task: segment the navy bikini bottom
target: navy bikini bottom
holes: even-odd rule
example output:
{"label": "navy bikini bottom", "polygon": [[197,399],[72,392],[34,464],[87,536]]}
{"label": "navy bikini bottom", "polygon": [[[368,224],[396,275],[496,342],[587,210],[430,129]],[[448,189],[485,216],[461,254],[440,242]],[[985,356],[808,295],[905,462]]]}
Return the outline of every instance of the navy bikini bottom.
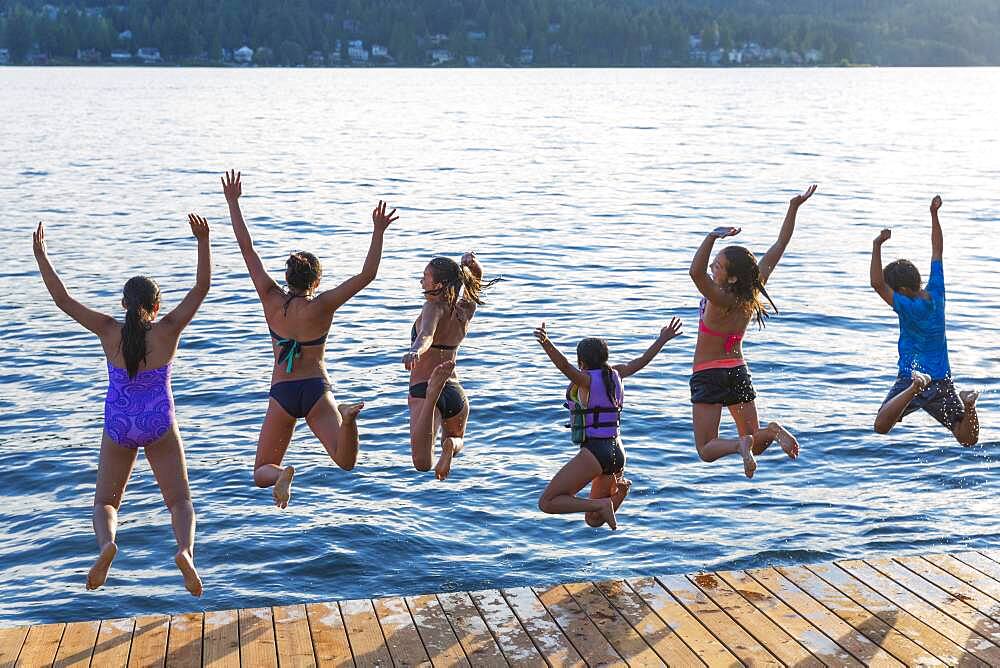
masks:
{"label": "navy bikini bottom", "polygon": [[331,391],[331,387],[328,381],[322,377],[304,379],[279,382],[271,386],[269,396],[275,399],[288,414],[295,418],[304,418],[320,398],[327,392]]}

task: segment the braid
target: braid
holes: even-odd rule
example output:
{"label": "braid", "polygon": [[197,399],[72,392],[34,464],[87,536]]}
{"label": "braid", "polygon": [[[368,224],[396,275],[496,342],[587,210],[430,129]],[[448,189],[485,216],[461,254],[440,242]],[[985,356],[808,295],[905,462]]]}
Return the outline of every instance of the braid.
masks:
{"label": "braid", "polygon": [[154,312],[160,301],[160,293],[158,285],[150,278],[143,276],[136,276],[128,280],[123,288],[123,302],[126,308],[125,322],[121,331],[120,349],[125,362],[129,378],[133,379],[137,375],[140,362],[145,363],[147,354],[146,333],[149,329]]}

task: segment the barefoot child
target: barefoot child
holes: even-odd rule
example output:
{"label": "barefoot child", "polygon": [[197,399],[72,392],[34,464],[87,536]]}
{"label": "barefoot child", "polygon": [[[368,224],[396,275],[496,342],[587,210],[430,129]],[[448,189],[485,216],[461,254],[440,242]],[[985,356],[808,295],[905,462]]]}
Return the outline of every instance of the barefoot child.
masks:
{"label": "barefoot child", "polygon": [[[690,383],[694,433],[698,453],[703,461],[710,462],[727,455],[738,454],[743,458],[745,476],[752,478],[757,466],[756,459],[775,439],[791,459],[798,457],[799,445],[796,439],[777,422],[770,422],[766,428],[760,429],[751,377],[742,354],[741,343],[751,319],[761,328],[769,315],[763,297],[775,308],[764,286],[783,254],[793,234],[798,210],[815,192],[816,186],[812,184],[803,194],[792,197],[778,238],[759,263],[753,253],[744,247],[730,246],[719,252],[709,268],[709,260],[715,240],[739,234],[740,228],[720,227],[708,234],[695,255],[690,266],[690,276],[703,296],[700,309],[699,331]],[[721,439],[718,434],[723,406],[728,408],[738,428],[739,439]]]}
{"label": "barefoot child", "polygon": [[904,259],[896,260],[882,269],[881,245],[891,237],[891,231],[885,228],[874,241],[870,269],[870,285],[898,315],[900,333],[898,344],[899,355],[897,380],[879,410],[874,425],[875,432],[886,434],[907,415],[922,408],[950,431],[961,445],[970,446],[978,442],[979,423],[975,405],[979,392],[966,391],[956,394],[948,358],[945,321],[945,290],[942,259],[944,238],[937,215],[943,201],[936,195],[930,205],[932,253],[929,279],[922,290],[920,273],[912,262]]}
{"label": "barefoot child", "polygon": [[298,419],[303,418],[336,464],[345,471],[355,467],[359,447],[357,417],[364,403],[335,405],[324,361],[326,340],[335,311],[376,278],[381,258],[385,230],[396,218],[394,209],[386,214],[386,204],[380,201],[371,214],[374,226],[369,250],[361,272],[332,289],[316,293],[322,273],[320,262],[313,254],[305,251],[293,253],[287,258],[285,276],[288,289],[282,289],[267,272],[254,246],[239,205],[242,191],[240,173],[230,171],[222,180],[234,233],[262,305],[271,336],[274,355],[269,403],[259,437],[253,479],[258,487],[271,487],[275,505],[285,509],[290,499],[294,467],[281,465]]}
{"label": "barefoot child", "polygon": [[[573,366],[548,338],[544,324],[533,333],[553,363],[570,381],[566,394],[566,405],[570,410],[573,442],[580,445],[579,452],[554,476],[539,499],[539,509],[548,514],[584,513],[588,525],[598,527],[606,523],[613,530],[617,528],[615,513],[628,493],[631,482],[624,478],[625,455],[620,439],[620,414],[624,403],[622,379],[631,376],[646,366],[659,352],[666,343],[680,333],[681,321],[675,318],[661,331],[659,336],[641,356],[624,365],[608,366],[609,349],[605,340],[597,338],[585,338],[577,345],[577,367]],[[576,496],[589,482],[591,486],[590,499]]]}
{"label": "barefoot child", "polygon": [[195,515],[191,499],[183,447],[175,417],[171,385],[171,368],[181,333],[193,317],[209,290],[211,270],[209,229],[205,220],[192,214],[189,218],[190,227],[198,245],[196,284],[175,309],[156,322],[160,306],[160,287],[149,277],[137,276],[125,282],[121,304],[126,311],[123,324],[111,316],[88,309],[70,295],[47,257],[44,226],[40,222],[34,234],[34,254],[46,287],[58,308],[99,337],[106,356],[109,381],[104,410],[104,428],[100,450],[93,515],[93,526],[100,551],[99,557],[87,575],[86,589],[97,589],[105,583],[112,562],[118,551],[116,540],[118,513],[139,447],[143,448],[171,516],[171,522],[178,548],[174,562],[182,573],[186,589],[194,596],[202,596],[202,584],[194,565]]}

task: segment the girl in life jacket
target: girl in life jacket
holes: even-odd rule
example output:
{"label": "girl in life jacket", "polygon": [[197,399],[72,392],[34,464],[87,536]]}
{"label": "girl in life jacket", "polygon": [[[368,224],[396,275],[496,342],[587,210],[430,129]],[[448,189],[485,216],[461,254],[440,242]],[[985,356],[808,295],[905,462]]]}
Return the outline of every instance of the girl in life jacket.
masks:
{"label": "girl in life jacket", "polygon": [[[577,346],[577,367],[573,366],[548,338],[544,323],[533,333],[553,363],[571,382],[566,394],[574,443],[579,444],[580,450],[552,479],[539,499],[539,509],[550,514],[584,513],[588,525],[598,527],[606,523],[613,530],[617,528],[615,513],[628,493],[631,482],[624,478],[625,454],[620,441],[620,414],[624,403],[622,379],[634,374],[643,368],[656,356],[666,343],[680,333],[681,321],[675,317],[642,355],[623,365],[608,366],[609,353],[606,341],[598,338],[584,338]],[[589,482],[591,486],[589,499],[576,496]]]}

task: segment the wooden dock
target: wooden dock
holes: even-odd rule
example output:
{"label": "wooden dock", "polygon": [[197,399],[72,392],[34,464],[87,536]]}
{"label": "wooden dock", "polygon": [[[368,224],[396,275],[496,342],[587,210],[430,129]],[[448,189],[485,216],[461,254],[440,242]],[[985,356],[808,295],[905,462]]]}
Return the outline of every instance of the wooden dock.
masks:
{"label": "wooden dock", "polygon": [[542,588],[521,588],[374,599],[109,620],[0,629],[0,666],[114,667],[127,666],[297,667],[302,666],[663,666],[805,666],[1000,665],[1000,551],[962,552],[954,554],[851,560],[810,565],[568,584]]}

